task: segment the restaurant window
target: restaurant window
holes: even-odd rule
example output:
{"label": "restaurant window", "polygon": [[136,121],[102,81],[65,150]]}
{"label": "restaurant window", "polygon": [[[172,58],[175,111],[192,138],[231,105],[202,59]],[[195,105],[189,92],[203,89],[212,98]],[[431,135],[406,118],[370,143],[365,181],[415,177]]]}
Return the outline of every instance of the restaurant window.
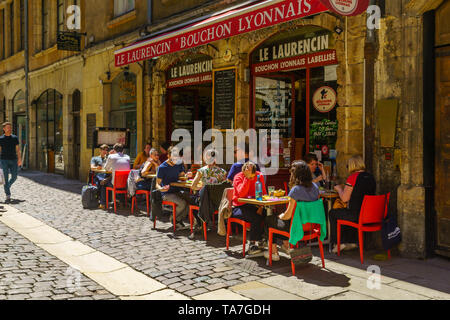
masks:
{"label": "restaurant window", "polygon": [[9,32],[10,36],[10,56],[14,55],[15,51],[15,46],[14,48],[15,41],[14,40],[16,33],[15,35],[15,30],[14,25],[15,27],[14,20],[14,1],[13,1],[9,4],[10,12],[10,28]]}
{"label": "restaurant window", "polygon": [[64,1],[62,0],[57,0],[57,31],[64,31]]}
{"label": "restaurant window", "polygon": [[114,17],[117,17],[129,12],[135,9],[135,1],[133,0],[114,0]]}
{"label": "restaurant window", "polygon": [[135,74],[127,71],[123,72],[114,79],[112,83],[112,93],[110,119],[110,127],[115,128],[130,129],[130,136],[129,147],[125,151],[131,158],[135,158],[137,155],[137,78]]}
{"label": "restaurant window", "polygon": [[280,137],[280,167],[289,167],[293,160],[303,158],[307,152],[315,152],[322,161],[334,160],[336,155],[337,122],[336,118],[337,86],[336,67],[337,63],[333,34],[327,30],[314,26],[305,26],[288,32],[280,32],[267,40],[253,51],[251,58],[252,66],[253,106],[254,112],[253,123],[254,129],[278,129]]}
{"label": "restaurant window", "polygon": [[37,102],[36,114],[37,124],[37,145],[36,149],[38,162],[38,170],[46,172],[64,174],[63,143],[63,120],[62,95],[57,91],[53,89],[49,89],[41,95]]}
{"label": "restaurant window", "polygon": [[166,139],[170,142],[172,133],[175,129],[186,129],[190,132],[192,137],[194,132],[194,121],[202,121],[203,132],[211,128],[212,124],[212,58],[202,54],[197,54],[181,59],[169,68],[166,75],[167,81],[166,86],[168,90],[167,101],[168,105],[166,118],[172,120],[167,122],[167,130]]}

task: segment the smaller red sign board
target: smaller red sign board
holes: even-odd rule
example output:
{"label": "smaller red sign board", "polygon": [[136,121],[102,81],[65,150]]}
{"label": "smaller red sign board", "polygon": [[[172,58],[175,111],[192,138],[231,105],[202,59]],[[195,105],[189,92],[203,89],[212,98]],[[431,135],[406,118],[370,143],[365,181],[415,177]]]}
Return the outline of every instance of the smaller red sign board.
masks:
{"label": "smaller red sign board", "polygon": [[253,75],[262,74],[270,72],[283,71],[295,70],[296,69],[311,68],[319,66],[330,65],[338,64],[336,50],[327,50],[321,52],[288,58],[256,64],[253,65]]}
{"label": "smaller red sign board", "polygon": [[167,81],[167,87],[168,89],[186,86],[195,85],[211,82],[212,82],[212,74],[210,71],[209,73],[205,73],[196,75],[173,79]]}

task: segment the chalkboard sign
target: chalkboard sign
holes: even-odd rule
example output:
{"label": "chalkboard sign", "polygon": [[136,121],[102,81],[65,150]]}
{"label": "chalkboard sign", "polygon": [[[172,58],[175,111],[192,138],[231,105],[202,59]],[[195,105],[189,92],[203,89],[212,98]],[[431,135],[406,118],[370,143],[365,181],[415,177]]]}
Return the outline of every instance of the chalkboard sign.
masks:
{"label": "chalkboard sign", "polygon": [[236,105],[236,68],[221,69],[213,71],[213,88],[214,92],[213,97],[213,128],[221,130],[231,129],[235,129]]}
{"label": "chalkboard sign", "polygon": [[87,136],[87,148],[91,148],[93,147],[94,139],[94,133],[96,130],[96,114],[94,113],[92,114],[88,114],[86,115],[87,119],[86,121],[87,131],[86,138]]}

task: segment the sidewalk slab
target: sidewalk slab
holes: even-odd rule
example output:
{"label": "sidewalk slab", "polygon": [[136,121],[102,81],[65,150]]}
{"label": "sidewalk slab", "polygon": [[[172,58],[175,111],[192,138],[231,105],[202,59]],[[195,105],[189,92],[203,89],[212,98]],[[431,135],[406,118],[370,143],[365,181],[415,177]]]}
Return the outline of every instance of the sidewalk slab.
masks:
{"label": "sidewalk slab", "polygon": [[348,292],[341,293],[337,295],[332,296],[325,300],[376,300],[375,298],[371,297],[352,291],[346,291]]}
{"label": "sidewalk slab", "polygon": [[96,250],[90,247],[85,245],[78,241],[70,241],[65,243],[55,244],[43,244],[39,246],[48,252],[53,255],[59,257],[69,257],[73,256],[74,257],[85,255],[96,252]]}
{"label": "sidewalk slab", "polygon": [[0,216],[0,221],[12,229],[27,229],[39,227],[45,225],[44,223],[26,214],[21,213],[16,211],[12,211],[8,206],[8,212],[6,213],[1,217]]}
{"label": "sidewalk slab", "polygon": [[[27,228],[12,228],[12,229],[31,241],[36,244],[55,244],[67,242],[73,240],[69,236],[65,235],[57,230],[46,225],[43,225],[38,227],[29,229]],[[8,226],[10,225],[5,224]]]}
{"label": "sidewalk slab", "polygon": [[176,292],[174,290],[170,289],[167,289],[159,291],[146,295],[140,296],[136,296],[120,297],[121,300],[168,300],[172,301],[177,300],[191,300],[190,298],[186,296]]}
{"label": "sidewalk slab", "polygon": [[257,281],[254,281],[234,286],[229,289],[239,294],[252,299],[253,300],[305,300],[304,298],[297,296],[287,292],[265,284]]}
{"label": "sidewalk slab", "polygon": [[432,299],[445,300],[450,300],[450,294],[443,292],[431,289],[411,283],[403,281],[396,281],[392,283],[391,282],[390,286],[422,295]]}
{"label": "sidewalk slab", "polygon": [[154,280],[143,274],[127,266],[126,268],[111,272],[105,273],[86,272],[85,274],[100,285],[113,294],[122,297],[129,296],[131,297],[147,295],[156,291],[167,288],[164,284]]}
{"label": "sidewalk slab", "polygon": [[81,272],[86,273],[107,273],[119,270],[129,266],[107,255],[97,251],[94,252],[86,254],[81,256],[56,256],[60,259]]}
{"label": "sidewalk slab", "polygon": [[338,294],[348,290],[348,288],[344,288],[330,285],[319,281],[307,282],[294,276],[287,277],[279,275],[260,280],[260,281],[270,286],[275,287],[293,294],[307,299],[314,300],[322,299],[326,297]]}
{"label": "sidewalk slab", "polygon": [[380,289],[372,288],[374,289],[369,288],[368,281],[372,281],[368,277],[364,278],[360,278],[355,276],[350,276],[350,285],[347,289],[358,293],[378,299],[383,300],[429,300],[430,298],[425,296],[421,294],[415,293],[408,291],[399,289],[394,287],[389,284],[381,284]]}
{"label": "sidewalk slab", "polygon": [[226,289],[222,289],[218,290],[203,294],[196,296],[193,297],[194,300],[249,300],[251,299],[245,297]]}

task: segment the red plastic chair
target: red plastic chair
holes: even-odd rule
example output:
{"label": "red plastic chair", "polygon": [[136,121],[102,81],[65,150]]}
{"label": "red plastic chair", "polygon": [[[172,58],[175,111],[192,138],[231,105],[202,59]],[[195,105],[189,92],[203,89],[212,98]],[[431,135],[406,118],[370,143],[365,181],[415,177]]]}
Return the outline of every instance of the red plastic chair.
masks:
{"label": "red plastic chair", "polygon": [[[172,207],[173,219],[173,225],[174,233],[176,230],[176,204],[174,202],[166,201],[162,201],[162,205],[164,206],[164,205]],[[154,229],[156,229],[156,220],[157,218],[155,214],[154,223]]]}
{"label": "red plastic chair", "polygon": [[[199,211],[199,207],[194,205],[190,205],[189,207],[189,211],[190,229],[192,234],[193,232],[194,215],[193,212],[195,211]],[[206,222],[203,222],[203,228],[204,236],[204,240],[207,241],[207,226]],[[218,211],[215,211],[213,214],[213,225],[214,223],[214,215],[218,215]]]}
{"label": "red plastic chair", "polygon": [[[372,196],[366,195],[363,200],[359,218],[359,223],[356,223],[344,220],[337,220],[337,241],[338,255],[340,255],[340,247],[341,225],[349,226],[358,229],[360,256],[361,262],[363,265],[363,232],[371,232],[380,231],[382,227],[382,223],[387,214],[390,195],[390,193],[384,195]],[[390,250],[388,250],[388,258],[391,258]]]}
{"label": "red plastic chair", "polygon": [[125,203],[127,206],[127,181],[129,174],[131,170],[125,170],[123,171],[115,171],[114,174],[114,186],[112,187],[107,187],[106,190],[106,209],[108,209],[109,205],[109,191],[113,192],[114,206],[114,210],[115,214],[117,212],[116,197],[117,194],[124,194],[125,196]]}
{"label": "red plastic chair", "polygon": [[243,255],[245,258],[245,254],[246,240],[247,240],[246,235],[247,229],[251,228],[251,224],[240,219],[236,218],[229,218],[227,224],[227,230],[226,241],[227,251],[229,248],[229,239],[231,232],[231,223],[236,223],[241,225],[243,230]]}
{"label": "red plastic chair", "polygon": [[[306,241],[314,239],[318,239],[322,263],[322,267],[325,269],[323,244],[320,240],[320,225],[308,223],[308,224],[303,225],[304,237],[300,241]],[[268,245],[269,249],[269,265],[272,266],[272,253],[273,235],[278,234],[290,238],[290,232],[283,231],[273,228],[269,228],[269,241]],[[295,264],[291,261],[292,274],[295,275]],[[292,228],[293,216],[295,215],[292,215],[291,222],[291,226]],[[293,210],[295,214],[296,205]],[[294,246],[290,245],[291,249]]]}
{"label": "red plastic chair", "polygon": [[134,207],[136,203],[136,196],[139,195],[144,195],[146,196],[147,212],[148,218],[150,215],[150,191],[146,190],[136,190],[135,196],[132,197],[132,202],[131,213],[134,214]]}

